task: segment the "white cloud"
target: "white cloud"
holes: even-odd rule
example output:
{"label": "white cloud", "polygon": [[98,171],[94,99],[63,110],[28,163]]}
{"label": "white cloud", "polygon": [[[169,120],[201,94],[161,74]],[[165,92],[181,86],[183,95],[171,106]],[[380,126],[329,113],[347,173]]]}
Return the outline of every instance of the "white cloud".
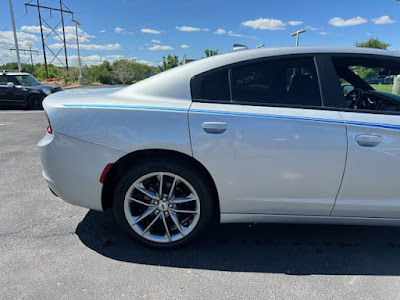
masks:
{"label": "white cloud", "polygon": [[221,29],[221,28],[217,30],[213,33],[216,34],[226,34],[226,30],[225,29]]}
{"label": "white cloud", "polygon": [[371,36],[371,33],[367,32],[366,34],[367,36]]}
{"label": "white cloud", "polygon": [[310,26],[306,26],[305,29],[314,31],[323,29],[323,27],[319,28],[314,27]]}
{"label": "white cloud", "polygon": [[328,35],[328,33],[326,32],[320,32],[320,34],[326,36],[324,35]]}
{"label": "white cloud", "polygon": [[[39,40],[39,39],[40,38],[35,35],[27,33],[21,32],[17,32],[18,43],[20,48],[23,49],[29,49],[29,46],[34,44],[35,42]],[[14,47],[15,46],[14,42],[13,33],[12,31],[0,31],[0,48],[6,50],[10,53],[9,49]]]}
{"label": "white cloud", "polygon": [[367,20],[363,18],[358,16],[359,17],[352,18],[345,20],[339,17],[332,18],[329,22],[329,24],[338,27],[342,27],[358,25],[365,23],[367,23]]}
{"label": "white cloud", "polygon": [[147,49],[154,51],[155,50],[172,50],[174,49],[170,46],[163,46],[159,45],[155,45]]}
{"label": "white cloud", "polygon": [[138,63],[144,64],[150,66],[154,66],[152,62],[145,60],[136,60],[137,64]]}
{"label": "white cloud", "polygon": [[160,43],[160,40],[156,40],[154,39],[152,40],[151,41],[151,42],[156,43]]}
{"label": "white cloud", "polygon": [[396,22],[397,21],[392,20],[389,16],[385,15],[386,16],[382,16],[378,18],[372,19],[372,21],[376,24],[392,24]]}
{"label": "white cloud", "polygon": [[274,19],[262,18],[258,18],[260,19],[247,21],[240,23],[243,25],[254,29],[273,30],[271,31],[277,30],[281,30],[285,29],[285,23],[280,20]]}
{"label": "white cloud", "polygon": [[303,21],[289,21],[288,23],[292,26],[296,26],[300,25],[304,23]]}
{"label": "white cloud", "polygon": [[125,31],[125,29],[120,27],[115,27],[114,30],[115,33],[120,33],[124,31]]}
{"label": "white cloud", "polygon": [[205,29],[202,29],[202,31],[206,31],[207,32],[211,30],[207,28],[203,28]]}
{"label": "white cloud", "polygon": [[190,48],[190,46],[185,44],[184,44],[179,47],[183,48]]}
{"label": "white cloud", "polygon": [[236,37],[243,37],[243,35],[241,34],[234,33],[233,31],[229,31],[228,34],[228,35]]}
{"label": "white cloud", "polygon": [[107,31],[104,30],[102,30],[98,33],[105,33]]}
{"label": "white cloud", "polygon": [[160,31],[146,28],[142,29],[141,30],[142,33],[156,34],[160,34]]}
{"label": "white cloud", "polygon": [[[89,50],[95,50],[100,51],[107,50],[105,51],[114,50],[118,50],[122,49],[121,45],[117,43],[115,44],[102,45],[90,44],[80,44],[79,47],[80,49]],[[50,45],[51,49],[52,47],[57,48],[61,47],[64,45],[61,43],[57,43]],[[70,48],[77,49],[77,45],[72,43],[73,44],[67,44],[67,47]]]}
{"label": "white cloud", "polygon": [[[38,33],[42,32],[40,30],[40,26],[22,26],[20,30],[22,31],[34,33]],[[44,33],[47,33],[51,31],[48,27],[44,26],[42,26],[42,29]]]}
{"label": "white cloud", "polygon": [[201,28],[197,28],[188,26],[176,26],[176,29],[180,30],[178,31],[190,32],[194,32],[201,31]]}

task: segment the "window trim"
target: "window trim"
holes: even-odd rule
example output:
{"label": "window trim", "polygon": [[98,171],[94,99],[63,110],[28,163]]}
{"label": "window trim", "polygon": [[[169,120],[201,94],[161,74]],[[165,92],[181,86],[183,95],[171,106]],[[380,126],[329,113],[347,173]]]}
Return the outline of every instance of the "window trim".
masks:
{"label": "window trim", "polygon": [[[211,69],[196,75],[191,78],[190,85],[192,100],[193,102],[206,103],[210,103],[225,104],[258,106],[269,107],[301,108],[306,109],[312,109],[333,110],[334,107],[328,106],[325,105],[325,97],[322,87],[323,86],[320,73],[321,74],[325,73],[325,68],[319,68],[318,57],[322,55],[311,53],[306,54],[293,54],[265,57],[243,61],[226,65],[218,68]],[[285,104],[279,103],[263,103],[253,102],[237,101],[233,101],[232,97],[232,93],[231,78],[232,68],[271,61],[287,60],[300,59],[306,59],[308,58],[312,58],[316,72],[318,83],[319,92],[321,100],[321,105],[317,106],[307,105]],[[223,100],[216,100],[200,99],[193,97],[192,82],[199,76],[203,76],[209,73],[214,72],[223,71],[228,70],[228,76],[229,90],[231,101]],[[330,101],[326,103],[326,104],[330,103]]]}

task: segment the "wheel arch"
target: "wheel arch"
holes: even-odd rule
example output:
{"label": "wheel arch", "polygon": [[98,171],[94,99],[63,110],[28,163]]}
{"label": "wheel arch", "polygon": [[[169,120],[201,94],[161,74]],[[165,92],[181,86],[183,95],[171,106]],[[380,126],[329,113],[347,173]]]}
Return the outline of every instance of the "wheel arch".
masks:
{"label": "wheel arch", "polygon": [[219,222],[220,214],[220,209],[218,192],[214,181],[208,170],[196,159],[186,154],[172,150],[156,149],[148,149],[144,150],[139,150],[128,154],[122,157],[111,166],[106,175],[104,180],[102,192],[102,205],[103,211],[113,207],[113,197],[115,188],[119,179],[123,174],[136,165],[146,161],[156,160],[164,160],[175,161],[185,165],[190,165],[198,169],[207,180],[212,190],[214,202],[214,216]]}

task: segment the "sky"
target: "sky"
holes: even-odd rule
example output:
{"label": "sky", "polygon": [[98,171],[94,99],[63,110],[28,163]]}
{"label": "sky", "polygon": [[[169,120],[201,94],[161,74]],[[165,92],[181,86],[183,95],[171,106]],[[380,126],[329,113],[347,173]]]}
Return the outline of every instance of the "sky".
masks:
{"label": "sky", "polygon": [[[353,46],[355,42],[365,41],[372,37],[378,38],[382,41],[391,44],[389,50],[400,50],[400,1],[390,0],[301,0],[240,0],[107,0],[63,0],[67,8],[74,12],[73,18],[81,23],[79,27],[80,53],[83,64],[96,65],[105,60],[111,61],[122,58],[135,59],[139,62],[155,66],[159,64],[163,56],[177,55],[181,61],[184,55],[191,60],[203,58],[205,49],[218,49],[219,53],[231,52],[234,43],[244,44],[253,49],[262,44],[268,47],[295,46],[295,38],[289,34],[301,29],[307,30],[300,37],[300,46]],[[31,0],[12,0],[18,35],[19,47],[25,49],[33,48],[39,51],[33,55],[34,62],[43,62],[43,56],[37,8],[23,6]],[[0,0],[0,65],[12,61],[16,61],[15,51],[10,51],[14,44],[8,0]],[[69,13],[64,14],[67,45],[67,56],[70,65],[77,66],[77,54],[75,28]],[[53,11],[51,15],[48,10],[41,10],[42,17],[51,27],[56,25],[60,19],[60,12]],[[45,39],[47,44],[53,52],[57,53],[62,46],[62,42],[54,32]],[[40,0],[41,5],[59,8],[59,0]],[[29,62],[30,55],[21,52],[22,62]],[[59,25],[56,29],[57,34],[63,36]],[[53,56],[47,50],[49,63]],[[45,36],[49,31],[48,27],[45,23]],[[64,61],[63,50],[59,57]],[[61,65],[55,59],[52,64]],[[35,5],[36,0],[30,2]]]}

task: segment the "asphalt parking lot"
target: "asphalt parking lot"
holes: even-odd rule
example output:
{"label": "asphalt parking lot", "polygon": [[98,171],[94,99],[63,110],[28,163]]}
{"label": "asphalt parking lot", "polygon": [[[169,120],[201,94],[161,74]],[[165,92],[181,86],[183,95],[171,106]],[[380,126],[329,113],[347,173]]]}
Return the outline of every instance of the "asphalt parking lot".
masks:
{"label": "asphalt parking lot", "polygon": [[292,299],[398,299],[400,294],[400,228],[389,227],[336,226],[257,224],[222,225],[202,241],[180,250],[162,251],[149,249],[137,244],[120,232],[111,212],[102,213],[69,205],[51,194],[41,176],[41,166],[36,145],[45,133],[47,126],[43,111],[0,110],[0,299],[116,299],[120,298],[143,299]]}

